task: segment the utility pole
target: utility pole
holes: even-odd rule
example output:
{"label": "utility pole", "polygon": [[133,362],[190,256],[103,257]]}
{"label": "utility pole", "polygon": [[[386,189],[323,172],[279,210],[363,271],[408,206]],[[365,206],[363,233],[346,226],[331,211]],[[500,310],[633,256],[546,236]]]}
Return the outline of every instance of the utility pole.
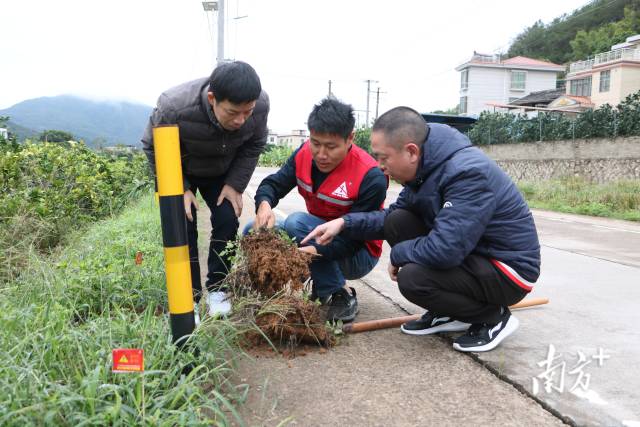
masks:
{"label": "utility pole", "polygon": [[378,87],[376,93],[376,102],[375,119],[373,120],[377,120],[379,111],[379,103],[380,91],[380,87]]}
{"label": "utility pole", "polygon": [[332,95],[332,80],[328,80],[328,96],[331,97]]}
{"label": "utility pole", "polygon": [[[225,21],[224,8],[224,0],[218,0],[216,1],[203,1],[202,4],[205,13],[211,12],[212,14],[217,11],[217,28],[217,43],[216,60],[218,66],[224,61],[224,25]],[[209,15],[207,13],[207,20]]]}
{"label": "utility pole", "polygon": [[224,37],[225,15],[225,0],[218,0],[218,27],[217,50],[217,66],[224,62]]}
{"label": "utility pole", "polygon": [[366,105],[365,126],[369,128],[369,123],[370,103],[370,86],[372,82],[374,83],[378,83],[378,81],[368,79],[364,81],[367,83],[367,90]]}

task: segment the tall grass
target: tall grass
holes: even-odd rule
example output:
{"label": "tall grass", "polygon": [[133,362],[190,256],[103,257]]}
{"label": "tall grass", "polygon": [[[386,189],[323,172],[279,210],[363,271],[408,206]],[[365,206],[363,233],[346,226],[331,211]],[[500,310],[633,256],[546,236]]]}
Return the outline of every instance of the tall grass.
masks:
{"label": "tall grass", "polygon": [[[167,315],[158,307],[166,307],[166,294],[162,262],[162,247],[158,213],[151,196],[147,196],[116,218],[97,223],[83,236],[74,236],[70,245],[54,257],[44,258],[32,253],[28,268],[18,280],[0,289],[0,425],[16,426],[35,425],[167,425],[227,425],[233,421],[242,424],[230,402],[236,391],[226,380],[232,367],[231,356],[237,354],[236,331],[229,323],[222,321],[205,322],[192,338],[199,351],[199,356],[184,352],[176,352],[171,342]],[[120,347],[144,348],[145,373],[116,374],[111,372],[111,349]],[[142,251],[145,256],[141,265],[136,265],[134,259],[137,251]],[[188,375],[183,375],[182,370],[189,363],[195,367]]]}
{"label": "tall grass", "polygon": [[521,182],[517,185],[531,207],[563,212],[613,218],[636,221],[640,221],[640,181],[621,181],[603,184],[595,184],[576,177],[569,177],[561,179],[536,182]]}

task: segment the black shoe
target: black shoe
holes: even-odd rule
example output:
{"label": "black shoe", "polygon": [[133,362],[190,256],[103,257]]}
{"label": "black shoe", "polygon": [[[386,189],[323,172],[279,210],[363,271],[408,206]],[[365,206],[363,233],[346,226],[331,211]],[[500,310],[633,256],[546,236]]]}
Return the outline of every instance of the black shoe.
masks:
{"label": "black shoe", "polygon": [[499,345],[504,339],[515,331],[518,327],[519,323],[518,319],[512,316],[508,308],[503,308],[501,319],[497,324],[492,325],[488,325],[484,323],[480,324],[473,324],[469,329],[467,333],[454,340],[453,348],[459,351],[468,352],[479,352],[490,351]]}
{"label": "black shoe", "polygon": [[401,327],[401,332],[412,335],[426,335],[441,332],[453,332],[466,331],[470,325],[466,323],[455,320],[447,316],[438,316],[427,311],[421,318],[404,323]]}
{"label": "black shoe", "polygon": [[329,300],[331,296],[332,295],[328,295],[323,297],[318,296],[314,288],[309,295],[309,300],[313,302],[318,301],[320,302],[320,305],[326,305]]}
{"label": "black shoe", "polygon": [[354,288],[350,288],[351,294],[343,288],[331,295],[329,307],[327,314],[327,320],[334,322],[340,320],[346,323],[353,321],[358,313],[358,305],[356,297],[356,292]]}

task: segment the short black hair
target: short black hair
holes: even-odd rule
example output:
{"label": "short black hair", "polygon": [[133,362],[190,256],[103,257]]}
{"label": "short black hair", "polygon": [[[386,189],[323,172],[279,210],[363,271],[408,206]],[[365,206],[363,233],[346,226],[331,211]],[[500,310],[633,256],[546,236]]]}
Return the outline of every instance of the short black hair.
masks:
{"label": "short black hair", "polygon": [[402,148],[406,141],[410,140],[418,146],[421,147],[427,136],[427,123],[420,113],[408,107],[400,106],[392,109],[381,115],[374,123],[372,128],[372,132],[380,131],[385,134],[388,143],[398,149]]}
{"label": "short black hair", "polygon": [[257,100],[262,90],[259,77],[253,67],[246,63],[241,61],[235,61],[218,65],[213,71],[210,77],[209,91],[213,92],[216,102],[222,102],[226,100],[235,104],[241,104]]}
{"label": "short black hair", "polygon": [[354,111],[351,105],[343,103],[333,96],[322,99],[320,103],[314,106],[308,118],[307,124],[310,131],[323,134],[338,135],[346,140],[353,131],[355,123]]}

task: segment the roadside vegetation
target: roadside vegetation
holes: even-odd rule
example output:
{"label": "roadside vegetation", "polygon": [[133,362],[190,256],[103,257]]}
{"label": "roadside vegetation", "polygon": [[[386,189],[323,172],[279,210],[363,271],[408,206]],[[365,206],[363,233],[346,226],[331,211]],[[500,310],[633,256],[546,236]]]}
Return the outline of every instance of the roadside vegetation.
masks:
{"label": "roadside vegetation", "polygon": [[32,253],[47,253],[64,241],[69,232],[98,219],[103,218],[119,211],[127,201],[150,189],[150,182],[146,160],[142,154],[132,154],[128,156],[118,156],[96,153],[81,143],[72,142],[27,142],[19,145],[14,139],[6,140],[0,137],[0,283],[15,279],[26,266],[26,261]]}
{"label": "roadside vegetation", "polygon": [[267,167],[278,167],[282,166],[291,155],[294,151],[291,147],[283,146],[267,145],[264,152],[261,155],[258,162],[258,166]]}
{"label": "roadside vegetation", "polygon": [[637,221],[640,221],[640,181],[621,181],[603,184],[590,183],[580,178],[573,177],[554,180],[533,182],[518,182],[518,187],[525,197],[530,207],[554,211]]}
{"label": "roadside vegetation", "polygon": [[640,136],[640,91],[626,97],[621,103],[614,107],[607,103],[594,110],[585,111],[574,118],[557,112],[544,113],[540,112],[537,116],[531,118],[526,115],[496,112],[482,112],[478,120],[467,134],[471,141],[477,145],[518,143],[523,142],[566,140],[596,138],[614,138],[622,136]]}
{"label": "roadside vegetation", "polygon": [[[90,227],[83,236],[74,231],[68,244],[58,254],[44,257],[31,253],[27,266],[18,279],[0,288],[0,409],[0,425],[16,426],[33,425],[228,425],[232,419],[241,424],[227,396],[237,395],[226,379],[231,369],[230,355],[237,354],[235,328],[226,321],[204,322],[193,337],[194,344],[199,350],[199,356],[177,351],[171,343],[163,269],[162,245],[158,211],[152,196],[148,194],[126,209],[121,216],[104,220]],[[111,349],[123,347],[144,348],[145,373],[116,374],[111,372]],[[183,376],[182,368],[191,362],[194,370]],[[137,252],[142,252],[142,264],[135,264]]]}

